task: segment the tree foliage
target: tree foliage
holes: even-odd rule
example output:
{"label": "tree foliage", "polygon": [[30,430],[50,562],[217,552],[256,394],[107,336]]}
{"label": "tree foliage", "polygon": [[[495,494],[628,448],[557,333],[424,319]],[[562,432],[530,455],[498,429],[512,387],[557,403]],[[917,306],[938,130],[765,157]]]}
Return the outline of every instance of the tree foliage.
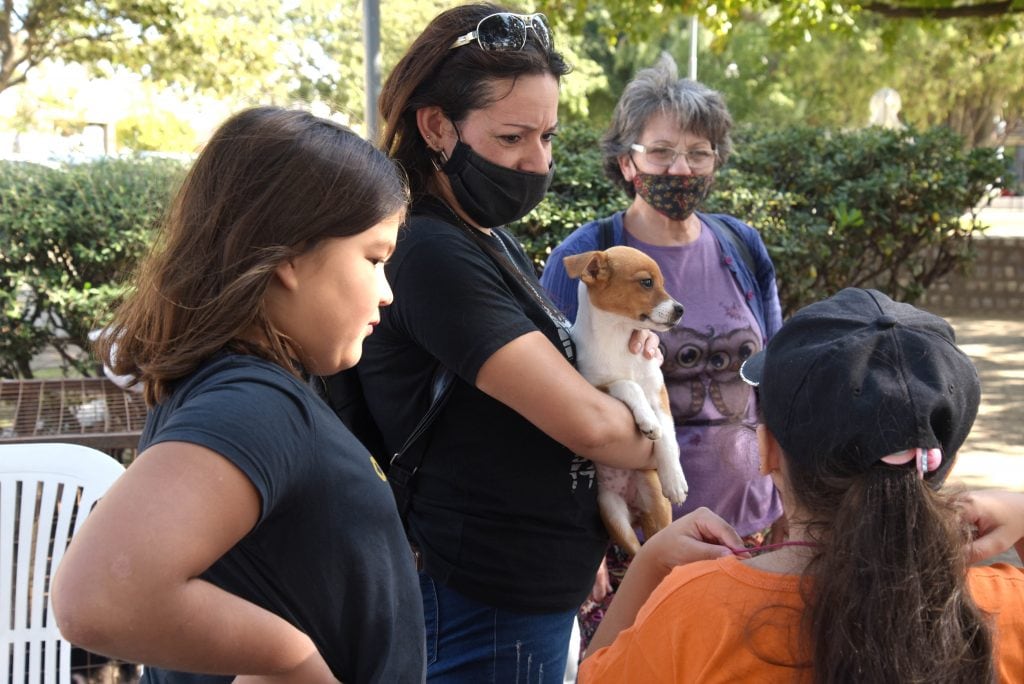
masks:
{"label": "tree foliage", "polygon": [[[1000,121],[1011,127],[1024,116],[1024,81],[1012,75],[1024,72],[1024,30],[1001,33],[993,28],[1003,20],[893,21],[866,18],[855,33],[822,32],[784,49],[774,49],[770,26],[754,21],[744,23],[726,36],[715,40],[703,56],[701,79],[724,92],[738,121],[784,124],[799,123],[836,127],[859,127],[868,123],[870,97],[883,86],[895,89],[902,97],[901,119],[905,124],[922,129],[943,125],[960,133],[968,147],[1000,144]],[[1024,29],[1024,16],[1019,18],[1020,29]]]}
{"label": "tree foliage", "polygon": [[104,324],[126,281],[149,246],[153,228],[161,217],[171,192],[184,167],[168,160],[110,160],[56,168],[32,164],[0,162],[0,376],[32,378],[31,359],[49,344],[60,356],[65,370],[88,375],[96,369],[75,350],[88,348],[88,332]]}
{"label": "tree foliage", "polygon": [[144,114],[130,114],[119,121],[117,127],[118,144],[134,151],[151,151],[187,154],[195,149],[196,132],[187,122],[178,118],[172,113],[165,110],[158,109]]}
{"label": "tree foliage", "polygon": [[[360,129],[365,117],[366,66],[363,0],[293,0],[285,4],[274,0],[146,0],[129,3],[113,0],[60,3],[49,0],[27,0],[20,14],[7,2],[7,22],[0,18],[0,90],[23,83],[30,71],[46,60],[81,63],[90,66],[95,74],[109,75],[114,68],[131,70],[158,84],[174,86],[187,97],[190,92],[216,95],[239,104],[283,104],[322,102]],[[425,25],[438,13],[457,4],[460,0],[383,0],[380,4],[380,71],[385,77]],[[607,84],[599,67],[578,51],[579,38],[567,34],[559,37],[559,46],[576,67],[573,78],[564,83],[563,100],[570,115],[586,116],[588,93]]]}
{"label": "tree foliage", "polygon": [[[614,41],[618,36],[630,35],[641,40],[659,35],[668,27],[686,17],[697,16],[703,26],[719,34],[726,33],[741,22],[762,16],[773,23],[788,43],[807,31],[823,28],[829,30],[854,30],[860,21],[874,18],[931,20],[935,21],[969,18],[985,18],[1005,21],[1001,28],[1011,28],[1024,11],[1024,0],[969,1],[957,0],[893,0],[886,2],[843,3],[826,0],[603,0],[598,11],[607,19],[602,31]],[[539,7],[570,29],[579,30],[588,22],[595,5],[584,0],[540,0]]]}
{"label": "tree foliage", "polygon": [[[902,0],[859,4],[814,0],[664,0],[660,2],[556,0],[527,0],[521,8],[545,11],[555,28],[556,42],[576,68],[562,83],[563,117],[604,122],[624,84],[638,68],[652,64],[661,49],[669,50],[685,68],[689,50],[689,18],[696,15],[702,28],[699,77],[727,94],[737,121],[784,125],[791,122],[843,127],[864,125],[869,96],[882,85],[894,88],[904,96],[903,120],[920,128],[941,124],[952,126],[972,145],[989,144],[1001,118],[1012,128],[1021,118],[1024,82],[1015,75],[1024,72],[1024,0],[985,2]],[[364,0],[292,0],[286,4],[269,0],[77,0],[26,0],[5,5],[0,21],[0,91],[24,81],[27,74],[45,59],[80,62],[108,72],[114,67],[130,69],[157,83],[176,85],[182,93],[214,94],[239,104],[322,102],[360,129],[365,113]],[[430,18],[461,0],[380,0],[381,73],[384,77]]]}
{"label": "tree foliage", "polygon": [[[943,124],[959,132],[968,146],[1001,144],[1001,132],[1020,125],[1024,116],[1024,81],[1016,75],[1024,72],[1024,14],[1009,10],[998,16],[939,20],[934,18],[892,19],[859,6],[834,3],[667,3],[656,5],[615,2],[578,9],[571,2],[563,18],[569,28],[587,37],[587,56],[602,65],[609,79],[608,91],[590,95],[593,120],[604,122],[623,87],[638,69],[654,64],[660,51],[672,53],[685,76],[691,48],[689,12],[696,12],[700,20],[698,79],[723,92],[736,121],[766,127],[798,124],[850,128],[868,124],[870,97],[883,86],[895,89],[903,96],[902,122],[923,129]],[[924,11],[925,4],[905,2],[898,6]],[[567,3],[549,3],[554,14]]]}
{"label": "tree foliage", "polygon": [[64,2],[57,0],[27,0],[23,2],[4,2],[0,11],[0,91],[24,82],[29,72],[46,59],[90,63],[102,61],[134,61],[130,55],[142,45],[150,33],[165,30],[174,18],[173,5],[165,0],[145,0],[126,2],[119,0],[90,0],[74,2]]}

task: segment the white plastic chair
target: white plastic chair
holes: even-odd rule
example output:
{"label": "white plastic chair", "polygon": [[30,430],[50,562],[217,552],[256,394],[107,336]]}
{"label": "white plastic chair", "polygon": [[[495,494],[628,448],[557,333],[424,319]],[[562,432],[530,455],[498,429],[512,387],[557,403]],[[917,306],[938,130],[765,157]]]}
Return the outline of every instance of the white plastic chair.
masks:
{"label": "white plastic chair", "polygon": [[61,637],[54,620],[49,599],[51,579],[69,542],[97,501],[124,470],[123,466],[105,453],[80,445],[61,443],[0,445],[0,671],[8,673],[3,681],[21,684],[71,682],[71,645]]}

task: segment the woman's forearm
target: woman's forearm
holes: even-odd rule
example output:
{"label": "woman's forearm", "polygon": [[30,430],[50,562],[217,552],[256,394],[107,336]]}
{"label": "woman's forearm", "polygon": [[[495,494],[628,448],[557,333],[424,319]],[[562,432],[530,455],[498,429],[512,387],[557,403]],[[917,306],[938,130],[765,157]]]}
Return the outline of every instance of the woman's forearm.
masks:
{"label": "woman's forearm", "polygon": [[588,655],[603,647],[611,644],[619,633],[633,624],[640,609],[657,586],[664,578],[667,573],[666,568],[652,559],[642,557],[643,548],[641,554],[636,557],[616,592],[606,613],[599,625],[587,648]]}
{"label": "woman's forearm", "polygon": [[477,388],[513,409],[546,434],[578,454],[601,463],[624,468],[653,468],[653,443],[638,431],[631,412],[624,404],[590,385],[561,355],[540,332],[530,332],[498,349],[480,368],[476,380]]}

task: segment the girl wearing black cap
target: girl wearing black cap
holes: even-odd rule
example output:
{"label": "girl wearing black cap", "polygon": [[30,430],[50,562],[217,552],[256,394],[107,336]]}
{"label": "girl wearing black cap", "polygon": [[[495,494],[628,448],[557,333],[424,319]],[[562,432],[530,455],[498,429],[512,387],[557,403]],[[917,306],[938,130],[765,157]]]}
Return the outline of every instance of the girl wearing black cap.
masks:
{"label": "girl wearing black cap", "polygon": [[[748,360],[741,371],[744,380],[757,388],[763,420],[757,431],[763,467],[779,489],[792,527],[790,540],[764,555],[734,554],[728,527],[707,510],[682,518],[643,547],[592,642],[580,672],[580,682],[674,681],[955,682],[1018,681],[1024,667],[1024,570],[1004,564],[967,569],[969,564],[1014,547],[1024,558],[1024,494],[983,492],[965,496],[938,492],[977,414],[980,390],[976,372],[945,320],[870,290],[849,289],[797,312],[762,352]],[[709,554],[708,546],[717,546],[720,559],[679,565]]]}

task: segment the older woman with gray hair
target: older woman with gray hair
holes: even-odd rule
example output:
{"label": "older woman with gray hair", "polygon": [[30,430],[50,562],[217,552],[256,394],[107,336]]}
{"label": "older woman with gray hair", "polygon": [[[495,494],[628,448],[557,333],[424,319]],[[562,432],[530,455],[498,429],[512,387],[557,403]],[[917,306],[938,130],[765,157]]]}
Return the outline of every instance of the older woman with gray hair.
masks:
{"label": "older woman with gray hair", "polygon": [[[684,472],[689,484],[689,498],[674,510],[675,518],[705,505],[732,525],[751,547],[762,543],[782,514],[781,502],[770,479],[759,468],[755,430],[755,396],[737,374],[741,363],[764,347],[782,323],[773,265],[758,232],[734,216],[696,212],[712,187],[715,175],[730,156],[732,119],[720,94],[698,82],[678,76],[676,63],[665,53],[654,66],[640,71],[624,90],[602,142],[605,174],[633,200],[627,209],[581,226],[553,251],[541,279],[554,301],[572,320],[577,312],[577,283],[566,275],[563,257],[619,244],[635,247],[655,258],[665,276],[666,288],[686,309],[678,327],[660,335],[666,378]],[[583,641],[593,632],[629,559],[613,546],[606,557],[608,574],[600,574],[590,601],[583,609]]]}

